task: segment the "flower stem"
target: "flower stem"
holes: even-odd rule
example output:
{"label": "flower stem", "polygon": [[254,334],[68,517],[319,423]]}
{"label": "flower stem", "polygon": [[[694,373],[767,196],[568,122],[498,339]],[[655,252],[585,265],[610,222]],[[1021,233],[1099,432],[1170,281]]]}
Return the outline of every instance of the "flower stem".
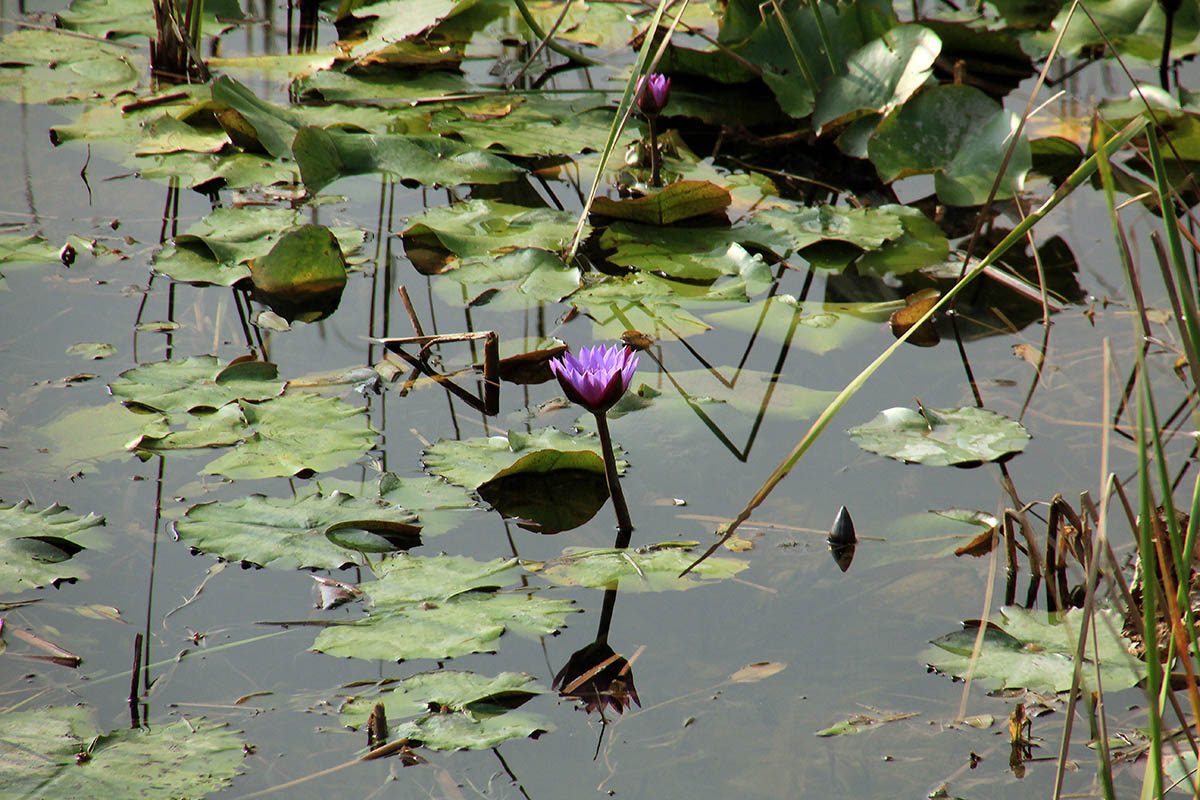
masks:
{"label": "flower stem", "polygon": [[652,172],[651,183],[651,187],[662,187],[661,172],[661,157],[659,151],[657,133],[656,115],[649,115],[647,118],[650,135],[650,152]]}
{"label": "flower stem", "polygon": [[601,442],[605,466],[606,481],[617,519],[619,531],[623,534],[630,532],[633,528],[626,502],[620,485],[616,465],[616,461],[609,431],[605,412],[594,412],[597,424],[597,429]]}

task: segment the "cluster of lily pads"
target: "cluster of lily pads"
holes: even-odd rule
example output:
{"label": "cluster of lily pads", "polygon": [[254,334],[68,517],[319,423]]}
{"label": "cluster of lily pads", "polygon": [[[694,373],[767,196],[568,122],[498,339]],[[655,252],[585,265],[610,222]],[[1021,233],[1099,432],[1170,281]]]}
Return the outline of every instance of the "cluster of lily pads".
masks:
{"label": "cluster of lily pads", "polygon": [[[953,245],[955,211],[1019,195],[1030,178],[1058,182],[1089,154],[1090,138],[1055,134],[1031,139],[999,99],[1045,55],[1063,25],[1062,52],[1079,56],[1102,43],[1080,19],[1066,20],[1059,4],[998,3],[996,14],[953,14],[904,23],[888,1],[692,4],[679,20],[683,26],[636,97],[648,128],[622,127],[612,97],[637,84],[622,55],[596,91],[582,86],[565,98],[539,91],[548,69],[528,88],[472,79],[467,51],[493,47],[516,11],[502,0],[396,0],[341,4],[336,45],[324,51],[210,60],[217,79],[205,85],[152,86],[137,42],[155,31],[148,0],[74,0],[55,20],[66,32],[23,28],[0,39],[0,99],[54,104],[73,119],[51,130],[56,147],[83,148],[148,179],[214,198],[213,212],[164,244],[150,263],[155,273],[186,284],[239,287],[266,306],[252,322],[275,332],[334,313],[349,272],[372,268],[359,227],[306,221],[345,177],[374,173],[405,186],[487,187],[555,179],[560,192],[580,176],[605,187],[585,218],[559,207],[519,205],[459,189],[454,203],[413,216],[398,233],[412,265],[446,304],[500,311],[558,302],[590,319],[595,340],[616,340],[631,330],[658,342],[694,338],[719,325],[821,354],[867,336],[903,308],[910,290],[943,285],[966,259]],[[545,430],[435,443],[423,452],[426,479],[381,476],[377,492],[358,497],[330,481],[287,500],[258,494],[193,505],[173,526],[181,543],[223,559],[275,568],[336,570],[352,563],[369,567],[372,578],[344,591],[366,611],[360,619],[324,626],[312,647],[330,655],[383,660],[439,659],[492,650],[501,634],[553,634],[576,608],[554,586],[681,589],[738,572],[744,561],[713,558],[685,579],[688,545],[572,550],[545,564],[406,555],[422,538],[454,528],[502,480],[563,470],[616,475],[619,452],[590,435]],[[286,383],[269,362],[195,354],[127,369],[112,384],[129,452],[145,458],[221,450],[199,473],[238,480],[319,475],[356,462],[379,444],[360,407]],[[341,718],[357,727],[380,701],[402,737],[431,748],[484,747],[547,730],[548,723],[512,710],[540,690],[527,676],[421,673],[344,704]],[[1020,450],[1029,437],[1020,426],[979,409],[893,409],[851,432],[863,447],[901,460],[949,464],[996,459]],[[96,539],[100,517],[0,505],[0,588],[13,592],[83,576],[63,563]],[[527,11],[559,41],[611,55],[644,30],[647,9],[638,3],[578,4],[556,25],[557,7],[534,3]],[[72,742],[48,761],[51,773],[103,738],[113,775],[139,732],[102,733],[69,708],[0,719],[4,740],[32,748],[51,735]],[[82,252],[100,260],[125,258],[116,237],[88,236],[50,243],[34,230],[0,232],[0,264],[64,261]],[[208,759],[214,789],[237,769],[238,739],[227,732],[176,724],[153,731],[158,746]],[[820,302],[778,291],[797,266],[867,280],[878,298]],[[1126,55],[1152,56],[1156,3],[1146,0],[1116,22],[1108,37]],[[746,395],[697,368],[672,375],[689,409],[702,397],[745,412]],[[781,413],[808,418],[831,396],[745,370],[745,383],[768,386]],[[847,205],[796,175],[823,160],[861,177],[862,197]],[[1195,106],[1154,95],[1179,144],[1200,137]],[[898,202],[896,181],[931,175],[935,216]],[[673,400],[644,385],[600,410],[617,416]],[[1186,16],[1174,28],[1175,57],[1200,53],[1200,22]],[[206,31],[246,20],[236,1],[205,4]],[[287,93],[255,93],[240,77],[274,77]],[[1005,72],[989,74],[971,53],[1006,54]],[[268,206],[227,203],[234,190],[257,190]],[[1101,109],[1115,123],[1142,110],[1111,102]],[[1133,164],[1122,172],[1131,195],[1145,183]],[[1069,273],[1058,288],[1063,303],[1080,296]],[[728,157],[703,154],[718,130]],[[545,589],[513,588],[520,576],[538,576]],[[1007,283],[1035,297],[1038,289],[1018,274]],[[727,100],[745,110],[739,126],[729,125]],[[945,75],[943,63],[963,59],[966,74]],[[961,658],[963,636],[937,642]],[[1029,255],[1011,254],[1018,273]]]}

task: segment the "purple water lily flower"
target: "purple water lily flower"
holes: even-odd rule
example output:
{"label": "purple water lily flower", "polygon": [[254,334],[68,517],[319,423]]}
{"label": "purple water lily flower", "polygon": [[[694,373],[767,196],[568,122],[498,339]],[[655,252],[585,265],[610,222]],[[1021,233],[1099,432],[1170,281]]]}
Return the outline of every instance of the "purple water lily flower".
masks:
{"label": "purple water lily flower", "polygon": [[662,74],[652,73],[647,76],[643,76],[638,79],[636,94],[638,106],[642,113],[649,117],[659,114],[667,104],[669,99],[670,78]]}
{"label": "purple water lily flower", "polygon": [[610,408],[627,392],[640,357],[630,348],[623,345],[614,345],[608,348],[598,345],[592,348],[582,348],[578,358],[567,352],[547,363],[556,377],[562,389],[570,400],[597,414],[601,414]]}

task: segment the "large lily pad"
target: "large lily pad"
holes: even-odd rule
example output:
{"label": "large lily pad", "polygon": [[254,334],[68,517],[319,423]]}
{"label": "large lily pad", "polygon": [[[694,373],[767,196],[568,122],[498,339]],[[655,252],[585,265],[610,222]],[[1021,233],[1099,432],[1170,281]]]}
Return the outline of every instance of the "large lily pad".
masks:
{"label": "large lily pad", "polygon": [[329,495],[317,493],[294,499],[277,499],[258,494],[229,502],[219,501],[193,505],[173,527],[178,540],[228,561],[242,561],[279,568],[316,568],[335,569],[356,561],[356,551],[335,543],[350,528],[373,536],[379,544],[371,550],[406,548],[418,542],[416,516],[406,509],[380,499],[358,498],[336,491]]}
{"label": "large lily pad", "polygon": [[791,209],[772,208],[754,214],[754,221],[774,229],[779,236],[794,252],[817,243],[832,240],[854,245],[865,250],[872,249],[903,235],[904,231],[901,221],[895,213],[876,208],[842,208],[826,204],[813,207],[798,207]]}
{"label": "large lily pad", "polygon": [[69,566],[64,563],[86,547],[84,543],[95,537],[85,532],[106,523],[104,518],[93,514],[82,517],[71,515],[65,507],[55,504],[39,511],[32,509],[28,499],[15,504],[0,506],[0,592],[15,593],[84,576],[85,572],[80,565]]}
{"label": "large lily pad", "polygon": [[467,183],[498,184],[517,178],[523,171],[502,158],[449,139],[435,136],[372,135],[332,132],[313,126],[300,129],[292,143],[292,152],[306,187],[313,192],[319,191],[344,176],[374,173],[381,173],[397,180],[406,179],[429,185],[454,185]]}
{"label": "large lily pad", "polygon": [[[511,430],[506,436],[478,437],[459,441],[442,439],[424,451],[423,461],[427,469],[453,483],[475,489],[492,480],[524,472],[546,472],[559,469],[572,469],[603,473],[604,465],[598,437],[590,434],[569,435],[554,428],[545,428],[527,434]],[[622,469],[624,463],[618,460],[618,469]],[[620,448],[616,448],[618,459],[621,454]]]}
{"label": "large lily pad", "polygon": [[848,430],[853,440],[863,449],[905,462],[932,465],[953,465],[993,461],[1023,450],[1031,437],[1021,424],[997,413],[975,407],[940,409],[924,406],[919,410],[904,408],[886,409],[868,423]]}
{"label": "large lily pad", "polygon": [[177,361],[156,362],[126,370],[110,386],[113,396],[130,407],[174,413],[217,408],[238,399],[258,401],[277,396],[283,392],[284,382],[276,379],[277,367],[267,362],[244,361],[227,364],[214,356],[204,355]]}
{"label": "large lily pad", "polygon": [[[994,621],[985,632],[981,653],[974,670],[974,678],[993,688],[1022,688],[1038,691],[1066,691],[1073,681],[1074,659],[1083,611],[1076,608],[1064,614],[1052,614],[1010,606],[1000,609],[1000,618]],[[1144,665],[1131,655],[1119,634],[1122,624],[1121,616],[1109,609],[1096,612],[1094,629],[1099,648],[1099,669],[1104,691],[1114,691],[1135,686],[1145,674]],[[934,640],[923,657],[938,671],[959,677],[966,676],[979,626],[975,624]],[[1087,690],[1096,690],[1093,642],[1089,641],[1082,673],[1082,685]]]}
{"label": "large lily pad", "polygon": [[659,272],[668,277],[697,282],[714,280],[725,275],[743,275],[768,284],[771,277],[770,270],[761,257],[752,255],[743,244],[767,240],[785,250],[788,246],[782,236],[766,226],[743,228],[714,227],[710,228],[656,227],[623,222],[618,222],[606,227],[598,242],[603,250],[614,250],[606,256],[611,263],[651,272]]}
{"label": "large lily pad", "polygon": [[149,728],[117,729],[105,734],[96,724],[93,712],[83,705],[49,708],[0,714],[0,792],[6,797],[110,798],[114,800],[194,797],[217,792],[231,784],[233,777],[242,771],[245,747],[240,737],[224,725],[193,720],[182,720]]}
{"label": "large lily pad", "polygon": [[0,237],[0,263],[6,264],[21,263],[59,263],[59,250],[49,243],[41,236],[37,234],[3,233]]}
{"label": "large lily pad", "polygon": [[[979,90],[968,86],[941,86],[923,91],[886,117],[868,142],[868,152],[882,179],[889,182],[909,175],[933,173],[938,199],[949,205],[968,206],[982,203],[987,197],[1018,123],[1017,116]],[[1021,137],[998,189],[997,198],[1009,197],[1023,188],[1024,177],[1032,164],[1028,141]]]}
{"label": "large lily pad", "polygon": [[[156,30],[152,0],[72,0],[69,7],[56,15],[59,27],[104,39],[115,39],[138,35],[154,38]],[[245,15],[236,0],[205,0],[202,15],[202,26],[215,26],[225,23],[245,20]]]}
{"label": "large lily pad", "polygon": [[710,557],[681,579],[680,573],[695,561],[694,548],[697,542],[669,542],[632,549],[594,548],[569,547],[560,558],[547,562],[523,562],[523,566],[554,583],[565,586],[605,587],[620,580],[620,590],[629,592],[683,590],[701,585],[705,580],[731,577],[747,567],[747,562],[725,557]]}
{"label": "large lily pad", "polygon": [[934,62],[941,50],[941,40],[933,31],[919,25],[903,25],[892,29],[855,51],[846,62],[846,72],[830,79],[817,98],[812,122],[819,127],[844,124],[872,112],[885,114],[902,104],[930,78]]}
{"label": "large lily pad", "polygon": [[354,407],[337,398],[328,398],[306,393],[291,393],[263,403],[238,401],[247,424],[246,439],[230,452],[211,462],[202,470],[202,474],[221,474],[231,478],[288,477],[302,473],[332,470],[352,463],[375,446],[376,435],[363,414],[363,409]]}
{"label": "large lily pad", "polygon": [[[495,102],[458,105],[437,111],[433,116],[431,127],[434,132],[454,134],[470,145],[483,149],[496,149],[517,156],[572,155],[591,149],[597,149],[604,141],[612,124],[613,108],[576,108],[560,99],[542,101],[536,97],[510,97],[500,105]],[[622,132],[618,146],[625,147],[638,138],[631,125]]]}
{"label": "large lily pad", "polygon": [[333,292],[340,294],[346,282],[346,260],[333,233],[326,226],[309,224],[300,227],[281,236],[268,253],[249,262],[252,284],[261,292],[300,303],[306,298]]}
{"label": "large lily pad", "polygon": [[592,207],[592,212],[604,216],[646,224],[664,226],[682,220],[721,212],[731,204],[731,196],[728,190],[707,181],[682,180],[643,197],[617,200],[601,196],[596,198]]}
{"label": "large lily pad", "polygon": [[0,99],[23,103],[41,103],[85,100],[110,95],[137,85],[141,72],[137,51],[104,42],[99,42],[49,30],[24,29],[11,33],[0,39]]}

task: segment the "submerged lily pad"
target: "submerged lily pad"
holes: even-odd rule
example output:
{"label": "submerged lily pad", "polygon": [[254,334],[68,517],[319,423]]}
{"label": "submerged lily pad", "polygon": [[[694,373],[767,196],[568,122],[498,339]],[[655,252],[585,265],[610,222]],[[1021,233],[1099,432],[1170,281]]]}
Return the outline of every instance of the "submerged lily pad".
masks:
{"label": "submerged lily pad", "polygon": [[24,500],[14,505],[0,505],[0,592],[15,593],[85,576],[84,568],[67,566],[63,564],[86,547],[79,540],[88,541],[91,537],[83,532],[106,523],[104,518],[91,513],[84,517],[72,516],[65,507],[55,504],[40,511],[32,510],[30,501]]}
{"label": "submerged lily pad", "polygon": [[259,401],[282,394],[284,382],[276,379],[277,367],[267,362],[243,361],[227,364],[214,356],[204,355],[187,358],[181,361],[166,361],[147,364],[124,371],[110,386],[113,396],[131,407],[173,413],[205,409],[215,409],[237,399]]}
{"label": "submerged lily pad", "polygon": [[[598,436],[590,434],[569,435],[553,427],[526,433],[511,431],[506,436],[478,437],[459,441],[442,439],[424,451],[423,461],[427,469],[453,483],[470,488],[477,488],[486,483],[514,474],[568,469],[604,473],[604,464]],[[622,470],[625,464],[619,460],[622,451],[617,447],[618,470]]]}
{"label": "submerged lily pad", "polygon": [[562,556],[546,563],[525,562],[525,566],[553,583],[566,586],[605,587],[619,579],[621,590],[627,592],[686,590],[700,585],[707,580],[731,577],[747,567],[747,562],[720,556],[710,557],[681,579],[680,573],[694,562],[696,542],[669,542],[630,549],[569,547]]}
{"label": "submerged lily pad", "polygon": [[0,715],[0,784],[6,797],[46,796],[47,787],[54,787],[48,795],[65,798],[102,797],[114,800],[192,797],[221,791],[243,770],[244,744],[240,737],[224,725],[197,720],[182,720],[149,728],[117,729],[105,734],[96,724],[93,712],[83,705],[45,708]]}
{"label": "submerged lily pad", "polygon": [[3,233],[0,237],[0,263],[6,264],[19,263],[59,263],[59,250],[52,246],[42,236],[35,234]]}
{"label": "submerged lily pad", "polygon": [[427,558],[396,556],[379,561],[374,568],[380,579],[358,586],[374,604],[370,616],[358,622],[330,626],[318,636],[313,649],[332,655],[372,659],[448,658],[475,652],[491,652],[492,643],[507,630],[533,636],[554,634],[564,623],[566,614],[576,610],[569,599],[541,599],[527,590],[511,592],[493,591],[499,586],[516,580],[515,559],[479,562],[463,557],[440,556]]}
{"label": "submerged lily pad", "polygon": [[992,461],[1023,450],[1031,437],[1021,424],[995,412],[975,407],[940,409],[925,406],[918,410],[897,407],[885,410],[869,422],[849,430],[850,436],[862,449],[905,462],[932,465],[956,465]]}
{"label": "submerged lily pad", "polygon": [[[475,298],[471,305],[489,305],[495,310],[508,306],[522,308],[530,301],[556,302],[579,288],[581,273],[578,268],[568,266],[558,254],[535,248],[520,248],[497,256],[473,257],[462,261],[459,266],[444,273],[446,279],[461,284],[468,298]],[[438,287],[447,286],[446,281],[439,281]],[[480,301],[481,294],[486,301]]]}
{"label": "submerged lily pad", "polygon": [[[1000,609],[1000,617],[985,631],[980,657],[974,667],[974,678],[993,688],[1023,688],[1035,691],[1066,691],[1071,687],[1074,669],[1073,659],[1084,611],[1075,608],[1061,615],[1009,606]],[[1100,676],[1105,691],[1116,691],[1136,685],[1145,674],[1144,665],[1132,656],[1118,632],[1123,624],[1120,615],[1110,610],[1098,610],[1093,630],[1098,642]],[[923,657],[939,672],[965,678],[978,630],[977,623],[932,641],[936,648],[927,650]],[[1087,662],[1082,669],[1082,686],[1088,690],[1096,690],[1093,644],[1088,636]]]}
{"label": "submerged lily pad", "polygon": [[373,535],[379,542],[372,552],[407,548],[419,542],[417,517],[406,509],[380,499],[358,498],[336,491],[329,495],[317,493],[294,499],[277,499],[258,494],[230,502],[218,501],[194,505],[173,526],[177,539],[197,549],[229,561],[242,561],[279,568],[314,568],[335,569],[357,561],[355,550],[367,549],[362,546],[350,549],[332,541],[349,528]]}

